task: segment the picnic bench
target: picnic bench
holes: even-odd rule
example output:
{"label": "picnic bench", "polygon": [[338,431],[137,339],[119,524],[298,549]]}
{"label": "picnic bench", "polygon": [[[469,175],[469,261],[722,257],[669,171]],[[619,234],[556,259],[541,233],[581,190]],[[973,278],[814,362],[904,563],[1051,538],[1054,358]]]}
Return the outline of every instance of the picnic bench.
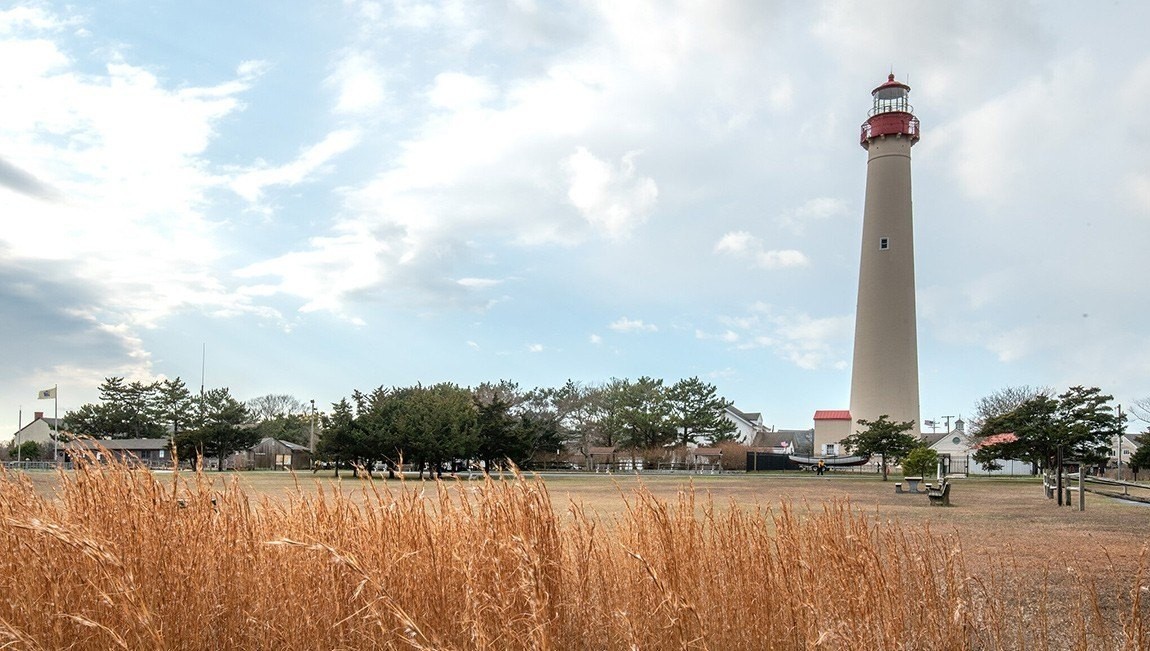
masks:
{"label": "picnic bench", "polygon": [[911,493],[920,493],[918,486],[923,479],[922,477],[904,477],[903,479],[907,486],[907,490],[903,491],[903,483],[896,483],[895,486],[896,493],[902,493],[906,492]]}
{"label": "picnic bench", "polygon": [[949,496],[951,483],[944,479],[937,488],[928,488],[927,493],[930,505],[935,506],[950,506]]}

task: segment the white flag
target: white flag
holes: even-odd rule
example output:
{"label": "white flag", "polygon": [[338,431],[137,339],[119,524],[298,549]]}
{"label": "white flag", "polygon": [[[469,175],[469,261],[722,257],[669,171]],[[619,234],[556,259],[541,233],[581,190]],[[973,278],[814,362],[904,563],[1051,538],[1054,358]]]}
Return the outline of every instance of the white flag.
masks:
{"label": "white flag", "polygon": [[53,388],[43,390],[39,392],[37,399],[52,399],[57,397],[57,388],[53,387]]}

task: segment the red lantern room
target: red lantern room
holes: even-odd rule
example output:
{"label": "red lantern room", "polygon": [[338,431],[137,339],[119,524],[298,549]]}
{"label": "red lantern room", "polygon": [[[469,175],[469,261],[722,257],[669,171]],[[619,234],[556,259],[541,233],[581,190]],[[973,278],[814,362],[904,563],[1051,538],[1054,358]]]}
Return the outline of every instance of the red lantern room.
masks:
{"label": "red lantern room", "polygon": [[860,143],[865,150],[869,147],[869,141],[874,138],[893,136],[910,138],[912,145],[918,141],[920,136],[920,122],[913,114],[913,108],[909,103],[908,98],[910,87],[903,83],[896,81],[893,73],[888,76],[887,81],[872,91],[873,105],[868,118],[861,126]]}

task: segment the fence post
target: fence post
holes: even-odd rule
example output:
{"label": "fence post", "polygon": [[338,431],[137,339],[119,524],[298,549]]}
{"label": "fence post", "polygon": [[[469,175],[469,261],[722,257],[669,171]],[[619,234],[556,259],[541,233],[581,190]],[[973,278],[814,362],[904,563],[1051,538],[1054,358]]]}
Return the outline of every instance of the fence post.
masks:
{"label": "fence post", "polygon": [[1083,464],[1079,463],[1078,484],[1078,489],[1079,511],[1084,511],[1085,504],[1084,503],[1084,469]]}

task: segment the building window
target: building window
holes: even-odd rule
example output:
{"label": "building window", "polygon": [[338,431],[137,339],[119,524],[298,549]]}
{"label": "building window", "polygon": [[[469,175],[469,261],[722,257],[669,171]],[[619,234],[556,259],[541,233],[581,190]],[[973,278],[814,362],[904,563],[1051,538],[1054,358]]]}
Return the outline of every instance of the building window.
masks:
{"label": "building window", "polygon": [[890,247],[889,238],[885,237],[881,237],[879,243],[879,249],[883,251],[888,250]]}
{"label": "building window", "polygon": [[956,445],[960,444],[961,440],[960,438],[956,436],[952,439],[952,443]]}

